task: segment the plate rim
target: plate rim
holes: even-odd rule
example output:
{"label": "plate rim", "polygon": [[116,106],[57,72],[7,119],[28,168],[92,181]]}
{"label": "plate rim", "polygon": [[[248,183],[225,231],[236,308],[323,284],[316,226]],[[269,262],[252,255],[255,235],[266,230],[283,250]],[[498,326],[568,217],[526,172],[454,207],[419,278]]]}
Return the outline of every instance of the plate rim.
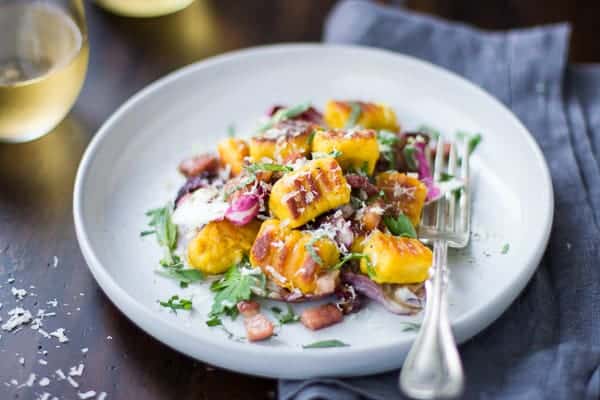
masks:
{"label": "plate rim", "polygon": [[[274,352],[297,356],[297,349],[258,346],[230,341],[225,342],[206,336],[194,346],[186,345],[184,340],[180,342],[169,340],[173,333],[167,334],[165,327],[173,328],[181,332],[186,331],[161,318],[132,296],[110,276],[99,260],[91,244],[84,222],[83,210],[84,194],[82,190],[86,177],[102,143],[110,133],[112,125],[122,117],[139,102],[159,89],[184,76],[218,64],[234,61],[260,54],[294,51],[311,51],[324,49],[379,53],[398,58],[463,85],[489,101],[521,130],[543,175],[546,191],[539,197],[544,200],[538,206],[545,206],[544,225],[535,248],[524,262],[524,266],[514,277],[507,291],[491,300],[486,307],[473,307],[451,323],[458,341],[462,343],[485,329],[503,313],[514,301],[534,274],[547,246],[553,222],[554,210],[554,193],[548,165],[540,148],[533,136],[510,109],[482,88],[451,71],[415,57],[383,49],[357,45],[313,43],[285,43],[252,47],[225,53],[190,64],[172,72],[142,88],[117,108],[98,130],[88,145],[80,162],[76,175],[73,197],[73,214],[77,240],[89,270],[100,287],[113,304],[130,320],[142,330],[167,346],[194,358],[228,369],[248,374],[273,378],[307,378],[324,374],[299,373],[289,374],[284,370],[274,374],[253,368],[252,361],[241,366],[239,361],[226,361],[214,356],[215,351],[236,351],[244,358]],[[403,341],[413,342],[414,337],[402,338],[392,344],[381,344],[366,348],[333,348],[321,349],[317,352],[306,351],[302,353],[303,359],[312,362],[334,357],[338,363],[374,353],[384,354],[394,352],[401,357],[403,352],[397,353]],[[393,365],[373,366],[369,369],[348,374],[329,374],[329,376],[357,376],[386,371],[401,366],[402,357]],[[200,355],[197,350],[202,343],[213,348],[210,356]],[[467,326],[475,323],[479,327],[474,329]]]}

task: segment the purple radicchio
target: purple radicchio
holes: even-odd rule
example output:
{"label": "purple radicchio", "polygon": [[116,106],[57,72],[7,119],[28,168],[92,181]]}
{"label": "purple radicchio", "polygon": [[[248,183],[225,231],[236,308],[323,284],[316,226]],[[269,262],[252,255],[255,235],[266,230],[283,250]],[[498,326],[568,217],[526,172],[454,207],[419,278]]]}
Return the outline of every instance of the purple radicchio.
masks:
{"label": "purple radicchio", "polygon": [[225,214],[225,218],[237,226],[242,226],[248,224],[251,220],[255,218],[259,211],[260,207],[260,198],[257,194],[249,193],[244,193],[232,202]]}

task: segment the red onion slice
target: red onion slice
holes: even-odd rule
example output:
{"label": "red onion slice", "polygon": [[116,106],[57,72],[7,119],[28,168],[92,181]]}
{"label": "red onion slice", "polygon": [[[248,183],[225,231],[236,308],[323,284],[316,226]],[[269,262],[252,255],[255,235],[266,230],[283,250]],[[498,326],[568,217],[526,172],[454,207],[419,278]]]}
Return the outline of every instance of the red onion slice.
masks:
{"label": "red onion slice", "polygon": [[255,194],[246,193],[243,194],[234,201],[227,210],[225,214],[225,218],[237,226],[242,226],[247,224],[257,216],[260,206],[259,196]]}
{"label": "red onion slice", "polygon": [[419,311],[420,307],[415,305],[406,303],[393,299],[386,295],[382,287],[364,275],[346,271],[342,275],[342,280],[352,285],[356,291],[381,304],[389,311],[395,314],[404,315],[412,315]]}
{"label": "red onion slice", "polygon": [[419,141],[414,143],[415,149],[415,156],[417,163],[419,178],[426,186],[428,188],[426,201],[433,201],[434,198],[439,198],[440,194],[439,188],[434,184],[430,166],[426,156],[425,151],[427,144],[428,143]]}

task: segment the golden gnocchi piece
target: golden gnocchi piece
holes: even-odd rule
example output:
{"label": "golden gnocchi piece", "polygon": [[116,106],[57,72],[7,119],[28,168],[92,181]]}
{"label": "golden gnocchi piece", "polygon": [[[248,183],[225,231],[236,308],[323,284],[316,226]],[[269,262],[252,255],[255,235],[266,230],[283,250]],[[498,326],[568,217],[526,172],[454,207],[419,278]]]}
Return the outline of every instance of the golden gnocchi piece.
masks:
{"label": "golden gnocchi piece", "polygon": [[310,221],[325,212],[349,202],[350,198],[350,188],[343,175],[342,170],[336,160],[332,158],[324,158],[311,161],[296,171],[285,175],[273,185],[269,201],[269,207],[273,215],[292,228],[300,226]]}
{"label": "golden gnocchi piece", "polygon": [[392,171],[388,171],[376,175],[376,186],[383,191],[385,202],[393,205],[404,213],[411,221],[416,228],[420,221],[421,215],[427,195],[427,188],[425,184],[415,177],[409,176],[403,173]]}
{"label": "golden gnocchi piece", "polygon": [[345,128],[348,121],[352,113],[352,103],[357,104],[360,108],[361,112],[357,124],[365,128],[379,130],[384,129],[397,132],[400,128],[394,111],[387,105],[380,103],[342,101],[336,101],[332,100],[327,103],[325,108],[324,117],[325,121],[330,128]]}
{"label": "golden gnocchi piece", "polygon": [[327,237],[315,239],[312,234],[293,229],[283,224],[276,218],[264,221],[250,252],[250,261],[253,266],[258,267],[276,284],[291,291],[298,289],[304,294],[316,294],[331,293],[335,289],[338,272],[327,270],[339,261],[339,252],[335,243]]}
{"label": "golden gnocchi piece", "polygon": [[311,150],[310,140],[314,130],[318,127],[312,123],[301,120],[285,120],[278,123],[274,126],[261,134],[250,139],[250,157],[255,162],[261,162],[265,157],[279,162],[285,161],[289,157],[293,155],[298,156],[307,156]]}
{"label": "golden gnocchi piece", "polygon": [[378,230],[374,230],[363,243],[363,253],[369,256],[369,260],[362,259],[360,264],[361,272],[369,274],[372,280],[378,283],[389,283],[402,284],[419,283],[426,280],[433,260],[433,255],[431,250],[416,239],[395,236],[383,233]]}
{"label": "golden gnocchi piece", "polygon": [[189,242],[187,251],[188,261],[191,266],[208,274],[217,274],[224,273],[232,266],[241,262],[244,257],[248,255],[259,230],[261,225],[259,221],[255,220],[244,226],[236,226],[226,220],[211,222],[204,226],[196,236]]}
{"label": "golden gnocchi piece", "polygon": [[244,167],[244,159],[250,155],[248,143],[244,140],[232,138],[228,138],[221,141],[217,146],[220,159],[222,164],[229,166],[233,176],[239,175],[242,171]]}
{"label": "golden gnocchi piece", "polygon": [[379,157],[379,147],[375,130],[370,129],[356,130],[352,129],[347,131],[339,130],[317,131],[313,140],[313,152],[330,153],[337,150],[342,153],[336,159],[345,171],[352,170],[364,170],[367,174],[371,175],[375,168],[376,163]]}

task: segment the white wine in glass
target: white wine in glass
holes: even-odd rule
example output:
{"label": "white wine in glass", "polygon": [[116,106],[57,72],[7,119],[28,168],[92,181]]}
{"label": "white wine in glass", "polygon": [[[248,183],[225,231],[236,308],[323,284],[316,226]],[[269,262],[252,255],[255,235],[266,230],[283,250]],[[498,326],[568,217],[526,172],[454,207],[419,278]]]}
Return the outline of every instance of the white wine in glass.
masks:
{"label": "white wine in glass", "polygon": [[87,69],[89,51],[82,0],[0,0],[0,141],[9,142],[23,142],[35,139],[51,131],[66,115],[74,103],[81,89]]}
{"label": "white wine in glass", "polygon": [[186,7],[195,0],[96,0],[97,3],[106,9],[120,15],[132,17],[154,17],[169,14],[180,10]]}

